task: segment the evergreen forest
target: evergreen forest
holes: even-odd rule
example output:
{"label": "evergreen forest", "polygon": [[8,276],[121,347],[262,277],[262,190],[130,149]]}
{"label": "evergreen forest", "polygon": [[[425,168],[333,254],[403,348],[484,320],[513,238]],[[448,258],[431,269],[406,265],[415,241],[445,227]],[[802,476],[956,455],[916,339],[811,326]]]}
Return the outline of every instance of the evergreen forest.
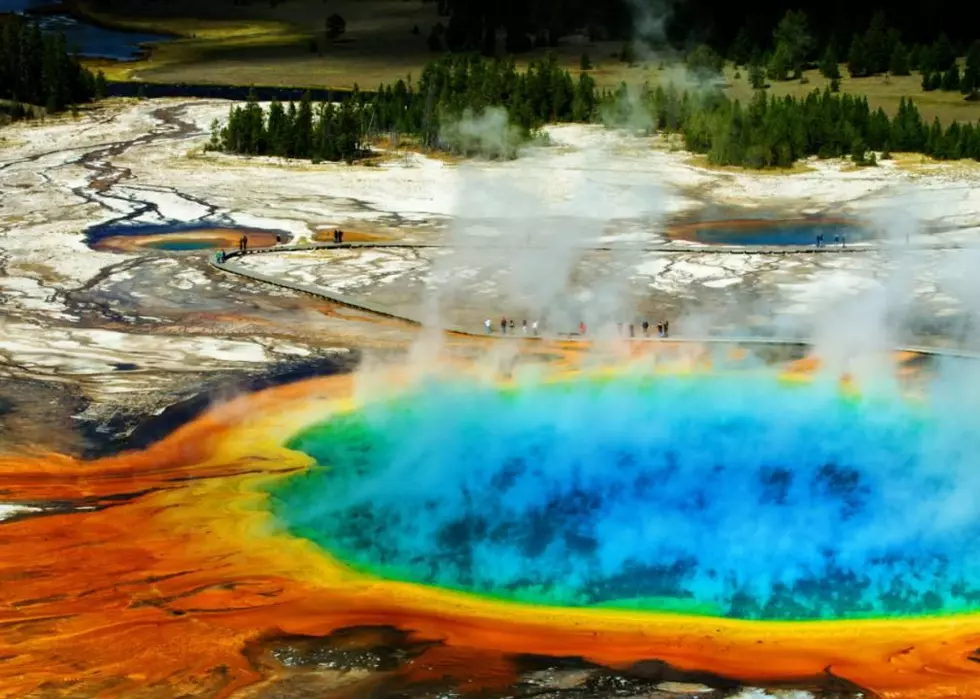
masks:
{"label": "evergreen forest", "polygon": [[923,153],[941,159],[980,158],[980,125],[925,123],[912,100],[903,100],[895,117],[870,108],[865,97],[815,90],[803,98],[770,98],[765,90],[757,90],[747,105],[729,99],[719,87],[706,84],[687,91],[673,86],[646,87],[632,95],[624,84],[617,91],[600,91],[586,71],[574,78],[551,57],[532,63],[526,73],[517,72],[512,61],[466,56],[450,56],[428,64],[418,82],[404,81],[381,86],[373,93],[353,92],[339,103],[312,104],[308,98],[286,106],[274,101],[266,110],[252,98],[243,106],[233,106],[224,129],[215,123],[210,148],[236,153],[351,162],[369,153],[369,143],[379,137],[410,139],[421,147],[467,153],[480,152],[480,140],[460,140],[454,124],[467,119],[477,119],[491,110],[506,110],[508,131],[519,144],[545,124],[565,122],[597,122],[681,135],[688,150],[704,154],[714,164],[755,168],[788,167],[801,158],[850,156],[858,165],[874,165],[876,152],[906,151]]}
{"label": "evergreen forest", "polygon": [[4,112],[13,120],[29,117],[36,112],[32,107],[41,107],[48,113],[60,112],[69,107],[104,96],[106,86],[104,77],[100,71],[96,76],[81,66],[77,58],[69,52],[64,35],[43,35],[36,23],[28,22],[15,14],[5,18],[0,29],[0,99],[3,103]]}

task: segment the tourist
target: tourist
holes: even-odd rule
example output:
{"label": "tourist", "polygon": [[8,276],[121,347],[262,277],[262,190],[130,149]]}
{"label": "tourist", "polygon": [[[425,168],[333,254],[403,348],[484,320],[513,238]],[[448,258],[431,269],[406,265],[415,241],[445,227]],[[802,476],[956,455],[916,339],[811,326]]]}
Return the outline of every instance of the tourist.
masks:
{"label": "tourist", "polygon": [[834,239],[835,245],[839,244],[840,239],[840,235],[835,233]]}
{"label": "tourist", "polygon": [[501,333],[502,335],[506,334],[507,328],[507,321],[506,317],[502,316],[500,321]]}
{"label": "tourist", "polygon": [[663,330],[664,336],[665,338],[669,336],[669,321],[665,320],[663,323]]}
{"label": "tourist", "polygon": [[337,229],[336,233],[337,239],[336,243],[341,244],[343,243],[343,232],[341,229]]}
{"label": "tourist", "polygon": [[515,323],[514,319],[510,319],[509,322],[509,328],[511,332],[511,334],[513,334],[515,329]]}
{"label": "tourist", "polygon": [[242,240],[242,249],[243,253],[247,253],[247,248],[248,240],[247,235],[243,235]]}
{"label": "tourist", "polygon": [[539,321],[535,320],[532,323],[532,332],[534,336],[538,336],[538,322]]}
{"label": "tourist", "polygon": [[528,323],[526,319],[525,318],[522,322],[522,330],[524,335],[526,336],[528,332]]}
{"label": "tourist", "polygon": [[659,337],[663,337],[663,324],[658,322],[657,327],[657,336]]}
{"label": "tourist", "polygon": [[644,322],[643,320],[642,326],[643,332],[645,337],[649,337],[649,322],[645,320]]}
{"label": "tourist", "polygon": [[635,328],[633,323],[629,323],[629,337],[634,339],[635,335]]}
{"label": "tourist", "polygon": [[842,250],[845,247],[846,243],[846,236],[845,234],[841,234],[841,246]]}
{"label": "tourist", "polygon": [[581,321],[579,325],[579,334],[581,335],[585,335],[586,333],[586,325],[584,321]]}
{"label": "tourist", "polygon": [[492,323],[491,321],[488,317],[484,322],[485,329],[487,334],[491,334],[492,332]]}

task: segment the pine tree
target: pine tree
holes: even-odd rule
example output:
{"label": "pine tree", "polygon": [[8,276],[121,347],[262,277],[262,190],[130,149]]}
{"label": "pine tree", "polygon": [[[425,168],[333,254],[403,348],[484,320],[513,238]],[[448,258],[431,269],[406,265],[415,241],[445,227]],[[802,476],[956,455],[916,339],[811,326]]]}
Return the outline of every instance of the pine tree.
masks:
{"label": "pine tree", "polygon": [[975,96],[978,88],[978,72],[966,69],[960,78],[959,85],[959,89],[964,95]]}
{"label": "pine tree", "polygon": [[789,79],[790,72],[792,68],[792,58],[789,50],[785,44],[779,44],[770,58],[767,70],[767,75],[771,80],[782,81]]}
{"label": "pine tree", "polygon": [[313,132],[313,114],[310,94],[308,90],[302,97],[293,126],[295,157],[304,158],[310,158],[312,154]]}
{"label": "pine tree", "polygon": [[848,55],[848,70],[851,77],[862,77],[868,74],[868,57],[863,39],[859,36],[855,35],[852,41]]}
{"label": "pine tree", "polygon": [[774,30],[773,35],[775,49],[774,54],[780,56],[776,66],[780,70],[784,65],[793,72],[794,77],[800,76],[813,44],[812,36],[809,31],[807,17],[802,11],[788,10]]}
{"label": "pine tree", "polygon": [[911,66],[908,52],[902,42],[896,43],[891,55],[888,67],[888,71],[895,76],[906,76],[911,74]]}
{"label": "pine tree", "polygon": [[94,95],[95,99],[104,99],[108,93],[108,88],[106,79],[103,71],[99,70],[96,75],[95,80],[95,84]]}
{"label": "pine tree", "polygon": [[851,160],[857,165],[866,165],[866,155],[867,149],[863,140],[858,137],[853,140],[851,147]]}
{"label": "pine tree", "polygon": [[934,64],[932,69],[938,72],[944,72],[955,64],[956,57],[956,53],[951,41],[947,35],[943,32],[939,37],[933,46],[932,56]]}
{"label": "pine tree", "polygon": [[743,26],[738,32],[732,45],[729,57],[732,62],[735,66],[747,66],[752,58],[753,50],[753,44],[747,27]]}
{"label": "pine tree", "polygon": [[749,70],[749,83],[754,90],[760,90],[765,88],[766,84],[765,73],[760,65],[754,63]]}
{"label": "pine tree", "polygon": [[591,121],[596,108],[595,82],[593,78],[586,74],[581,74],[579,78],[575,91],[572,107],[572,120],[578,122],[586,122]]}
{"label": "pine tree", "polygon": [[298,114],[295,102],[290,101],[286,113],[285,123],[288,131],[288,141],[286,151],[286,157],[293,158],[298,157],[300,140],[296,127]]}
{"label": "pine tree", "polygon": [[955,91],[959,90],[960,84],[960,74],[958,64],[953,63],[943,75],[941,85],[941,89],[945,91]]}
{"label": "pine tree", "polygon": [[833,44],[828,44],[827,48],[819,64],[819,70],[824,77],[830,79],[840,78],[839,61],[835,50]]}
{"label": "pine tree", "polygon": [[914,44],[909,51],[909,61],[911,69],[918,71],[922,70],[923,50],[919,44]]}
{"label": "pine tree", "polygon": [[267,130],[268,150],[269,154],[281,157],[285,157],[289,154],[290,144],[291,128],[287,121],[285,111],[281,102],[275,98],[270,104],[267,122]]}
{"label": "pine tree", "polygon": [[878,11],[872,18],[863,42],[866,54],[867,74],[876,74],[884,72],[888,69],[892,51],[890,51],[887,22],[883,11]]}
{"label": "pine tree", "polygon": [[970,46],[967,52],[965,61],[964,70],[961,82],[961,91],[971,97],[975,97],[980,84],[980,41],[974,41]]}

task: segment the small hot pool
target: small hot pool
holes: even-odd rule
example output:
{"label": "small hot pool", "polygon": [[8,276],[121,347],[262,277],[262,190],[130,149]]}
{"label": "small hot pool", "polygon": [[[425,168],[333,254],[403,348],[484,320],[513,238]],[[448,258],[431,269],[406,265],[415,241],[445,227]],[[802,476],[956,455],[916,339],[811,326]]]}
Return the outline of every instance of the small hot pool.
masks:
{"label": "small hot pool", "polygon": [[789,220],[750,219],[695,222],[675,226],[668,231],[668,238],[711,245],[778,246],[815,246],[818,236],[822,233],[824,245],[832,246],[842,238],[845,243],[866,242],[872,238],[869,231],[853,223],[838,219],[803,219]]}
{"label": "small hot pool", "polygon": [[277,235],[280,243],[289,241],[291,236],[283,231],[236,227],[213,224],[176,224],[138,225],[115,224],[93,227],[88,233],[88,243],[93,249],[123,252],[134,252],[147,249],[172,252],[187,252],[205,250],[236,250],[242,235],[247,236],[249,248],[262,248],[277,245]]}

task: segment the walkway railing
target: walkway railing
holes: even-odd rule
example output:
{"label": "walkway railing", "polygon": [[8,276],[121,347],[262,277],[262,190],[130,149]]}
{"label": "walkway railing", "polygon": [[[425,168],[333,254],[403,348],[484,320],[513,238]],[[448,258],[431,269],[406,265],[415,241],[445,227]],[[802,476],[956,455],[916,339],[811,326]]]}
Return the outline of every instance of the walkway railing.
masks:
{"label": "walkway railing", "polygon": [[[211,254],[209,264],[214,269],[251,280],[310,295],[329,302],[422,327],[422,320],[398,313],[382,305],[330,291],[322,287],[284,279],[252,270],[240,264],[235,264],[233,260],[253,255],[286,252],[304,252],[324,250],[404,248],[442,248],[450,246],[429,243],[383,242],[351,242],[299,245],[282,245],[251,250]],[[708,344],[774,345],[812,346],[811,342],[801,338],[784,338],[761,336],[723,336],[689,337],[671,335],[666,341]],[[569,333],[543,337],[518,334],[489,334],[449,324],[439,329],[449,333],[473,337],[529,341],[548,339],[590,342],[596,339]],[[980,359],[980,352],[964,349],[912,345],[896,348],[897,351],[975,359]],[[644,251],[689,252],[693,250],[652,246],[630,248]],[[658,337],[636,337],[630,341],[665,341]],[[612,247],[589,247],[585,250],[605,250],[622,249]],[[822,250],[809,247],[810,252]],[[479,248],[488,248],[492,246],[473,246]],[[703,252],[703,246],[696,251]]]}

